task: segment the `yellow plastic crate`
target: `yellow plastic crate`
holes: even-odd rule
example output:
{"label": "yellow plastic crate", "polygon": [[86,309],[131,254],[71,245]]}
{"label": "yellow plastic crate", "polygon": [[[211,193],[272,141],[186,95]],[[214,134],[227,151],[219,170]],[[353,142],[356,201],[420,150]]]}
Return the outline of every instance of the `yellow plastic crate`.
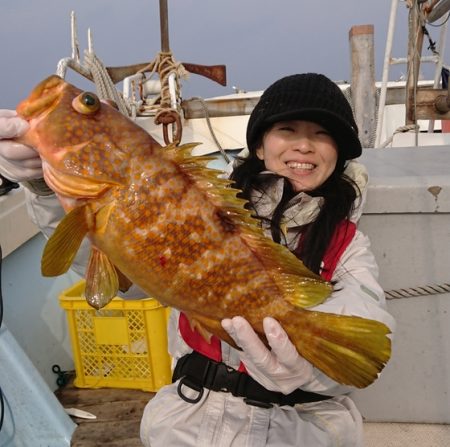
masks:
{"label": "yellow plastic crate", "polygon": [[66,310],[74,358],[76,374],[74,385],[81,388],[92,388],[105,387],[139,389],[150,391],[156,391],[171,381],[171,361],[167,348],[167,318],[170,310],[151,298],[136,300],[126,300],[116,297],[106,306],[100,310],[93,309],[84,298],[85,281],[81,281],[62,292],[59,298],[61,307]]}

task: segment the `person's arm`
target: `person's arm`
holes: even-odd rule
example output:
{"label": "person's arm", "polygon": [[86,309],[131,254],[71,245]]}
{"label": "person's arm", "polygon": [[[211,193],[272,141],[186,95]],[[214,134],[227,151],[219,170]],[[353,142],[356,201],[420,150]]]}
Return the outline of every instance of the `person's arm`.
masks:
{"label": "person's arm", "polygon": [[12,140],[22,135],[28,130],[29,126],[26,121],[18,117],[16,112],[12,110],[0,109],[0,174],[9,180],[14,182],[21,183],[27,186],[31,184],[31,188],[35,187],[39,190],[40,184],[43,193],[48,194],[52,193],[43,180],[42,163],[38,153],[32,148]]}
{"label": "person's arm", "polygon": [[[14,141],[14,138],[19,137],[27,131],[29,126],[26,121],[17,116],[16,112],[12,110],[0,110],[0,173],[9,180],[19,183],[25,187],[28,214],[33,222],[47,238],[52,234],[61,219],[64,215],[64,211],[53,191],[47,186],[43,178],[42,163],[39,155],[35,149]],[[89,248],[85,247],[73,266],[73,270],[80,275],[84,274]]]}

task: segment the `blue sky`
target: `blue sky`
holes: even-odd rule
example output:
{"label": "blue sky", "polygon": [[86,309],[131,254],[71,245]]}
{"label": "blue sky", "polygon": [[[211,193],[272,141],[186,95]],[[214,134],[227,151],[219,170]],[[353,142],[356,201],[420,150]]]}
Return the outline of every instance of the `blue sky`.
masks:
{"label": "blue sky", "polygon": [[[232,92],[233,85],[245,90],[261,90],[281,76],[297,72],[312,71],[322,72],[335,80],[351,80],[349,32],[352,26],[370,24],[375,26],[376,78],[381,78],[391,0],[347,0],[340,2],[333,0],[302,1],[298,0],[168,0],[169,16],[170,46],[175,58],[179,61],[209,65],[222,64],[227,65],[228,87],[222,87],[204,78],[194,75],[183,84],[183,97],[220,95]],[[0,20],[1,108],[12,108],[29,93],[30,89],[43,78],[55,72],[58,60],[71,55],[70,36],[70,10],[76,11],[81,52],[87,47],[87,28],[92,29],[96,54],[109,66],[125,65],[152,60],[160,49],[159,0],[1,0]],[[404,2],[400,2],[393,55],[406,56],[407,10]],[[67,79],[77,84],[84,84],[81,78],[71,73]],[[394,67],[391,79],[398,77],[406,68]],[[428,27],[432,38],[438,40],[438,28]],[[446,64],[450,63],[449,49],[447,44]]]}

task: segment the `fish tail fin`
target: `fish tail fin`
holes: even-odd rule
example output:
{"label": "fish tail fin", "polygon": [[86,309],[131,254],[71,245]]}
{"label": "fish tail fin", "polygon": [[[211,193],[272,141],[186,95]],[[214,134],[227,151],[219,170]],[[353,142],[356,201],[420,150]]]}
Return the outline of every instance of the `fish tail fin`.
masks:
{"label": "fish tail fin", "polygon": [[339,315],[313,311],[304,310],[304,316],[301,327],[294,328],[296,335],[292,340],[297,340],[296,347],[300,354],[327,375],[339,383],[361,388],[368,386],[377,379],[379,373],[384,367],[391,355],[391,341],[388,335],[392,332],[386,325],[378,321],[352,316]]}

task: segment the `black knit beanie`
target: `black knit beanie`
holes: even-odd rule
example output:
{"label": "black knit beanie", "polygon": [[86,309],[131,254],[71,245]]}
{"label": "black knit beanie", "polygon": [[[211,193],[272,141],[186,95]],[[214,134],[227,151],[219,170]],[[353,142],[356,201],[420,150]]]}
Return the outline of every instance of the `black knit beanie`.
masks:
{"label": "black knit beanie", "polygon": [[322,74],[309,73],[288,76],[280,79],[266,89],[251,114],[248,122],[246,139],[249,150],[255,150],[264,132],[274,123],[285,120],[303,120],[318,123],[330,133],[338,145],[339,156],[346,160],[352,159],[361,155],[362,149],[358,136],[358,130],[351,107],[341,90],[334,82]]}

